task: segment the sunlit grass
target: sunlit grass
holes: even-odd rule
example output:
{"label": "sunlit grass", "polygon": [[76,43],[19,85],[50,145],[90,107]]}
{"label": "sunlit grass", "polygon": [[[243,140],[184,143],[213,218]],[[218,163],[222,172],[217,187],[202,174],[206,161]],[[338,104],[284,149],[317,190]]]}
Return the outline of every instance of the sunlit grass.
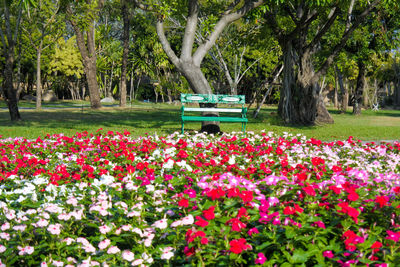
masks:
{"label": "sunlit grass", "polygon": [[[121,132],[127,130],[138,136],[156,133],[160,135],[164,135],[179,131],[181,127],[180,118],[180,105],[157,104],[136,102],[126,108],[108,107],[98,110],[90,110],[88,102],[70,101],[60,101],[44,107],[66,107],[62,109],[44,109],[37,111],[27,107],[34,107],[34,103],[22,102],[20,111],[23,121],[12,123],[7,109],[0,109],[0,134],[4,137],[13,137],[20,136],[28,138],[36,138],[47,134],[62,133],[69,135],[84,131],[93,132],[100,128]],[[305,127],[296,127],[283,125],[276,114],[276,106],[266,106],[261,111],[257,119],[252,118],[253,109],[248,112],[249,122],[246,130],[255,132],[268,131],[273,131],[279,134],[286,132],[294,134],[302,133],[306,136],[328,141],[333,140],[342,140],[352,136],[357,139],[366,140],[398,140],[400,131],[400,110],[382,110],[375,112],[368,110],[363,111],[362,116],[353,116],[350,111],[345,114],[340,114],[334,109],[330,110],[336,123],[328,125]],[[240,123],[221,123],[221,131],[226,132],[240,132],[241,127]],[[185,130],[192,132],[200,129],[200,123],[199,122],[185,123]]]}

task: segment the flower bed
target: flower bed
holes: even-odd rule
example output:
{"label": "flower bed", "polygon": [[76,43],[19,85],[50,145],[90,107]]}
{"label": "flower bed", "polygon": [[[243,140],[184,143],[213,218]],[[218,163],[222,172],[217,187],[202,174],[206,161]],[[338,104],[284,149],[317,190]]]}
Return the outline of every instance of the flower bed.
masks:
{"label": "flower bed", "polygon": [[132,139],[128,133],[99,132],[92,134],[80,133],[72,137],[57,135],[35,140],[15,139],[0,140],[0,266],[40,265],[45,266],[98,266],[203,265],[243,265],[290,266],[298,264],[327,266],[336,265],[348,266],[352,264],[379,266],[399,262],[400,219],[400,144],[362,144],[351,139],[327,143],[297,135],[279,137],[271,133],[211,137],[201,134],[183,136],[176,133],[166,137],[151,136]]}

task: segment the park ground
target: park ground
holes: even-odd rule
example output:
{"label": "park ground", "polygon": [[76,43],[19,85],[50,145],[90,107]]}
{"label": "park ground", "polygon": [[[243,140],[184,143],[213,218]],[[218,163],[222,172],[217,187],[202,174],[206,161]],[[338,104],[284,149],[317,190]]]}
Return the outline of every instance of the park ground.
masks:
{"label": "park ground", "polygon": [[[130,104],[125,108],[121,108],[115,103],[98,110],[89,109],[89,103],[72,101],[61,101],[53,103],[45,103],[40,111],[34,109],[34,103],[21,101],[20,106],[22,121],[14,123],[10,121],[9,113],[3,101],[0,106],[0,134],[3,138],[14,137],[36,138],[48,134],[62,133],[66,135],[72,135],[83,131],[94,132],[99,129],[109,130],[122,132],[127,129],[135,136],[151,135],[155,134],[166,135],[180,130],[180,105],[159,104],[136,102]],[[286,132],[294,134],[302,134],[308,137],[327,141],[347,139],[350,135],[363,141],[399,140],[400,126],[400,110],[382,109],[378,111],[363,110],[361,117],[352,115],[350,109],[344,114],[340,114],[335,108],[328,109],[336,122],[332,124],[306,127],[287,126],[282,123],[277,115],[277,106],[263,106],[259,115],[256,119],[252,118],[254,107],[248,111],[249,122],[247,126],[247,131],[259,132],[263,130],[282,134]],[[221,131],[226,132],[240,132],[241,126],[237,123],[221,123]],[[185,130],[191,132],[199,130],[201,125],[197,122],[185,124]]]}

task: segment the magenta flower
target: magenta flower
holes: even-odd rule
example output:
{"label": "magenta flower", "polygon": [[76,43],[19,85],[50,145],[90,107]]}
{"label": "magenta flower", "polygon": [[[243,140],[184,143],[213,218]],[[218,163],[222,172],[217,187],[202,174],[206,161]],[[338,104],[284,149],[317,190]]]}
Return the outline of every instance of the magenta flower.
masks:
{"label": "magenta flower", "polygon": [[329,250],[330,251],[325,251],[323,252],[323,256],[329,258],[333,258],[334,256],[333,252]]}
{"label": "magenta flower", "polygon": [[255,264],[260,264],[260,265],[264,264],[264,263],[267,259],[264,254],[265,253],[261,253],[261,252],[257,254],[257,258],[255,260]]}

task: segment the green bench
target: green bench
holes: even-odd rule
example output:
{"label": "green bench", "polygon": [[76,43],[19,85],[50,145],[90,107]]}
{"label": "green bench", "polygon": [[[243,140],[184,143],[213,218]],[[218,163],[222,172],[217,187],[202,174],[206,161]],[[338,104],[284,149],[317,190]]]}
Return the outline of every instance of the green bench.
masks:
{"label": "green bench", "polygon": [[[182,135],[184,132],[184,126],[185,122],[190,121],[209,121],[232,122],[238,122],[242,123],[242,130],[244,134],[246,128],[246,124],[248,121],[247,116],[246,118],[247,108],[243,106],[245,105],[245,95],[224,95],[202,94],[181,94],[181,101],[182,105],[181,109]],[[203,112],[233,113],[240,114],[240,116],[233,117],[225,116],[220,116],[216,117],[204,115],[198,116],[187,116],[187,112],[198,112],[205,113]],[[215,106],[218,104],[226,104],[241,105],[241,108],[230,108],[202,107],[186,107],[185,104],[187,103],[196,103],[205,105],[210,104],[214,104]]]}

